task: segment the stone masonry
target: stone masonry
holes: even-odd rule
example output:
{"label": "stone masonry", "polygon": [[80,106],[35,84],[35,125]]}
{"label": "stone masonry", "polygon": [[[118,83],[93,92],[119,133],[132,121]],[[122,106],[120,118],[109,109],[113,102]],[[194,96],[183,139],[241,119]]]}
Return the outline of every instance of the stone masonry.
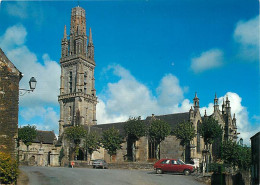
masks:
{"label": "stone masonry", "polygon": [[[71,18],[70,34],[71,35],[67,36],[66,25],[64,29],[64,36],[62,40],[62,44],[60,64],[61,66],[60,89],[60,94],[58,98],[60,105],[59,135],[60,137],[67,126],[82,125],[96,125],[96,108],[97,100],[95,86],[94,70],[95,66],[94,53],[94,45],[93,45],[91,29],[89,31],[89,37],[87,37],[86,32],[86,23],[85,10],[80,7],[76,7],[72,9]],[[87,39],[89,40],[87,45]]]}
{"label": "stone masonry", "polygon": [[16,143],[18,135],[18,113],[19,91],[19,82],[22,78],[22,74],[12,63],[6,56],[0,48],[0,151],[10,153],[14,158],[17,154]]}

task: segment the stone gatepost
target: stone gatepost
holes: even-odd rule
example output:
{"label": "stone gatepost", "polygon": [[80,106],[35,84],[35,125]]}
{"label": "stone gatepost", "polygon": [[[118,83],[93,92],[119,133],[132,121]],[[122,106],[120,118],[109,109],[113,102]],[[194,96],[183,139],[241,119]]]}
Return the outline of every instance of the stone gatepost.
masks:
{"label": "stone gatepost", "polygon": [[52,149],[50,156],[50,166],[60,166],[59,161],[59,153],[56,149]]}
{"label": "stone gatepost", "polygon": [[38,155],[36,163],[37,166],[44,166],[44,158],[43,160],[44,153],[44,149],[43,148],[39,148],[38,153]]}

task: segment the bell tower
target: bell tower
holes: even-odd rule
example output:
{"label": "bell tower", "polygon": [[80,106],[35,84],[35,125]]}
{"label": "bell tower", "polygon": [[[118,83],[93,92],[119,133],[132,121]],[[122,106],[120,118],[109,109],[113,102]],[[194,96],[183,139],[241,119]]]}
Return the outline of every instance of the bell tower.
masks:
{"label": "bell tower", "polygon": [[63,132],[65,127],[75,125],[96,125],[96,108],[97,100],[95,87],[94,68],[95,70],[94,49],[94,45],[93,43],[91,30],[90,28],[89,43],[87,43],[88,37],[86,34],[86,17],[85,10],[79,6],[72,9],[71,16],[70,35],[67,35],[66,25],[64,28],[64,34],[63,38],[61,42],[61,53],[60,64],[61,68],[60,85],[60,96],[59,94],[58,99],[60,106],[59,135],[60,137]]}

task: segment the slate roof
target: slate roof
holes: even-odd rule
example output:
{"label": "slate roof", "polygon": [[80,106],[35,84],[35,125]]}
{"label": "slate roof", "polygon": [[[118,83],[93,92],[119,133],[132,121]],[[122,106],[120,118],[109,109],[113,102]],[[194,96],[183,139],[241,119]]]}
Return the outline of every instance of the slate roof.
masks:
{"label": "slate roof", "polygon": [[117,122],[119,123],[114,123],[102,124],[93,126],[94,128],[98,128],[102,129],[102,131],[108,130],[108,129],[113,127],[118,130],[119,130],[120,135],[124,136],[125,134],[124,129],[124,125],[127,123],[125,122]]}
{"label": "slate roof", "polygon": [[56,139],[56,137],[53,131],[45,131],[37,130],[37,135],[35,139],[34,138],[33,143],[40,143],[42,141],[43,144],[53,144],[53,143]]}
{"label": "slate roof", "polygon": [[[179,123],[185,121],[189,121],[189,112],[184,112],[186,113],[180,113],[164,115],[154,116],[157,120],[158,119],[165,121],[170,125],[172,129]],[[114,123],[102,124],[93,126],[91,127],[98,128],[102,129],[102,131],[106,130],[112,127],[119,130],[120,135],[124,136],[125,135],[124,126],[127,123],[125,122],[117,122],[119,123]],[[141,120],[143,121],[148,125],[149,125],[152,119],[152,116],[148,116],[145,120]]]}
{"label": "slate roof", "polygon": [[[166,122],[170,125],[172,129],[176,127],[177,124],[184,121],[188,122],[190,119],[189,112],[184,112],[186,113],[178,113],[165,115],[153,116],[157,119],[158,119],[162,120]],[[146,119],[146,121],[150,122],[152,118],[152,116],[148,116]]]}
{"label": "slate roof", "polygon": [[87,125],[83,125],[83,128],[88,132],[90,129],[90,132],[97,132],[98,134],[102,134],[102,129],[94,126],[90,126],[90,127]]}

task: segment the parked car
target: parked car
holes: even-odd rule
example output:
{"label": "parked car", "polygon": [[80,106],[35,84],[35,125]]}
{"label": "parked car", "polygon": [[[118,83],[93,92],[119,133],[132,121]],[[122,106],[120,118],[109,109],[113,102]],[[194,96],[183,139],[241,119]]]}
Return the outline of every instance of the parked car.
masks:
{"label": "parked car", "polygon": [[186,161],[186,163],[184,162],[180,159],[177,159],[187,165],[189,165],[193,167],[194,169],[194,170],[198,168],[199,166],[194,163],[194,161],[191,161],[187,163]]}
{"label": "parked car", "polygon": [[186,165],[183,161],[176,159],[162,159],[158,161],[154,164],[154,170],[156,170],[156,173],[159,174],[163,173],[164,172],[174,172],[183,173],[184,175],[188,175],[193,172],[194,172],[194,167],[193,167],[190,165]]}
{"label": "parked car", "polygon": [[93,160],[92,164],[93,168],[98,168],[107,169],[108,167],[108,165],[105,160],[101,159],[95,159],[97,160]]}

